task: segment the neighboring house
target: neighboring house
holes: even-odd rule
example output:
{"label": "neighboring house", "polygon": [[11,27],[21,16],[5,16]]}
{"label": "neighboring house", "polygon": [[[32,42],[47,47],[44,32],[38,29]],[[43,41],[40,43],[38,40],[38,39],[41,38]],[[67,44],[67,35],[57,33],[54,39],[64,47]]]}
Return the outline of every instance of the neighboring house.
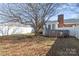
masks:
{"label": "neighboring house", "polygon": [[[53,35],[57,33],[53,33],[50,31],[54,31],[53,32],[57,30],[57,31],[62,32],[58,30],[63,30],[61,31],[65,30],[69,29],[68,30],[72,28],[79,27],[79,19],[65,19],[64,21],[64,15],[62,14],[60,15],[58,15],[58,20],[56,21],[48,21],[44,27],[43,34],[43,35],[47,35],[48,34]],[[67,31],[66,30],[66,32],[67,32]]]}
{"label": "neighboring house", "polygon": [[30,24],[28,24],[29,22],[27,24],[27,25],[22,24],[18,22],[10,22],[6,23],[2,22],[0,24],[0,36],[6,35],[17,34],[26,34],[30,33],[34,31]]}

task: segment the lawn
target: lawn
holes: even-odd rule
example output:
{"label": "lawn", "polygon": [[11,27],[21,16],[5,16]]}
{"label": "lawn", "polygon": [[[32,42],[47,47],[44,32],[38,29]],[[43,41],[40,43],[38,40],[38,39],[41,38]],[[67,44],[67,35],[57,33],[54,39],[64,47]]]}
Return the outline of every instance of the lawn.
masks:
{"label": "lawn", "polygon": [[26,55],[28,56],[32,56],[35,55],[33,56],[37,55],[35,56],[43,55],[41,56],[45,55],[46,55],[46,54],[51,47],[51,45],[55,42],[56,38],[54,38],[50,37],[52,38],[39,36],[37,37],[33,36],[19,35],[13,35],[9,36],[6,36],[0,37],[0,55],[4,55],[13,56],[17,56],[15,55],[20,56],[24,55],[25,56]]}
{"label": "lawn", "polygon": [[48,56],[53,55],[79,55],[79,40],[77,38],[73,37],[59,38],[50,37],[38,36],[37,37],[33,36],[19,35],[12,35],[8,36],[4,36],[0,37],[0,55],[6,56],[4,55],[9,56],[41,56],[50,55]]}

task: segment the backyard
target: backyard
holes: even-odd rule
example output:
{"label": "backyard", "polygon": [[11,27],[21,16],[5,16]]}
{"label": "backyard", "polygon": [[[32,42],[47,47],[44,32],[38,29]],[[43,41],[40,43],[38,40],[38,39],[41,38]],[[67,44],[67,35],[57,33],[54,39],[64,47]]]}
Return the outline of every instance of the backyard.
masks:
{"label": "backyard", "polygon": [[69,55],[67,50],[67,54],[62,53],[62,54],[57,53],[63,51],[62,49],[65,48],[67,48],[68,51],[68,48],[73,48],[71,50],[74,50],[74,52],[72,51],[74,53],[76,54],[70,54],[73,55],[78,55],[78,53],[75,53],[75,52],[79,52],[77,51],[79,47],[79,40],[73,37],[65,38],[59,38],[51,37],[37,36],[38,37],[33,36],[19,35],[12,35],[8,36],[4,36],[0,37],[0,55],[6,56],[4,55],[9,56],[17,56],[15,55],[19,56],[23,56],[21,55],[26,56],[42,56],[49,55],[47,56],[56,55]]}
{"label": "backyard", "polygon": [[37,37],[33,36],[19,35],[11,35],[13,36],[9,36],[1,37],[0,40],[0,55],[31,55],[29,56],[34,55],[46,55],[46,54],[50,48],[53,43],[55,42],[55,38],[51,39],[53,38],[43,37]]}

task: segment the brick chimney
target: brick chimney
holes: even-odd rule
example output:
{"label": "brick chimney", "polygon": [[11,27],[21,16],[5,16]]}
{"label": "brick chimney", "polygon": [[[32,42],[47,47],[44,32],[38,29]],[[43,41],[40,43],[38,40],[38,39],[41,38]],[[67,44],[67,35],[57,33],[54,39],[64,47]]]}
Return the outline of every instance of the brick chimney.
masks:
{"label": "brick chimney", "polygon": [[64,27],[64,16],[65,15],[61,14],[59,15],[58,16],[58,24],[59,22],[58,27]]}

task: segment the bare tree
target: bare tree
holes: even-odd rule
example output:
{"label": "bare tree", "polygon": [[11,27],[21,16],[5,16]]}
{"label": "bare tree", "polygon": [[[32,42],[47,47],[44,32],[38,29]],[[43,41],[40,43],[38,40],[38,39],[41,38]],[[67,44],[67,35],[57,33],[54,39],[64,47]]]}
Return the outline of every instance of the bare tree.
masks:
{"label": "bare tree", "polygon": [[[8,6],[7,11],[8,11],[6,15],[6,12],[5,12],[2,10],[0,14],[1,15],[6,16],[9,20],[10,21],[15,21],[15,20],[21,23],[26,25],[27,21],[27,20],[31,22],[31,26],[33,27],[35,31],[35,35],[38,35],[40,30],[44,28],[43,27],[47,22],[50,18],[58,13],[58,10],[57,10],[60,5],[61,4],[49,3],[36,3],[38,4],[33,3],[29,3],[25,4],[26,3],[22,4],[13,4],[17,6],[13,8],[11,8],[11,4],[6,4],[8,5],[7,8]],[[16,9],[15,10],[15,8],[16,8]]]}

